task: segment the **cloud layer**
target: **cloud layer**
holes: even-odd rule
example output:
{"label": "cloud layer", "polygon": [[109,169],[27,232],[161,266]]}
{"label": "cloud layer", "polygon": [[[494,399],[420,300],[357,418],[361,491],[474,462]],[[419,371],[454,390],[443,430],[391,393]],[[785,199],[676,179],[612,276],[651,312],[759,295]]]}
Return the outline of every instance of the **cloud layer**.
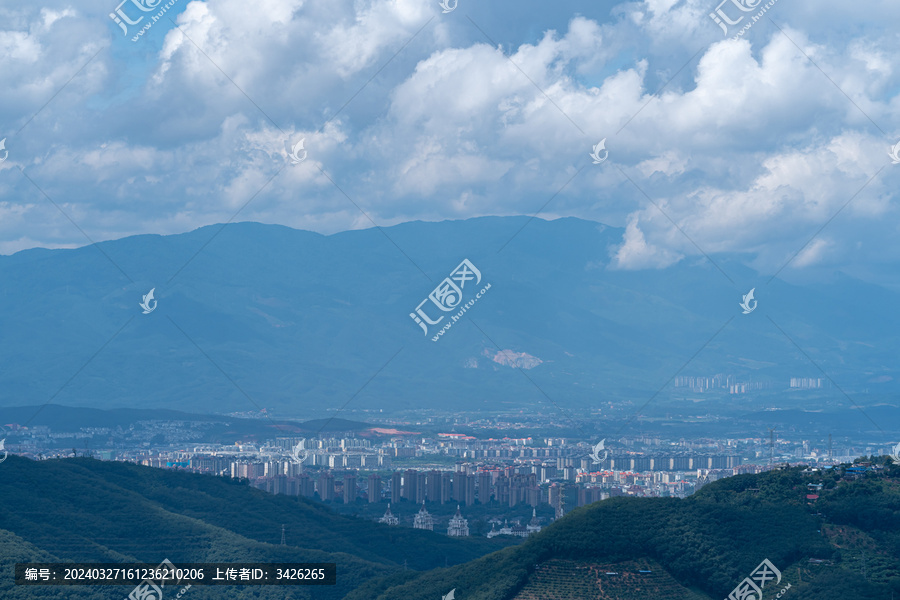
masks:
{"label": "cloud layer", "polygon": [[[773,273],[794,256],[789,269],[897,270],[898,171],[887,152],[900,138],[900,40],[889,25],[900,19],[900,5],[881,0],[859,12],[831,0],[810,7],[778,2],[739,40],[727,38],[709,16],[717,6],[697,0],[647,0],[600,8],[587,4],[568,15],[545,3],[499,1],[486,5],[460,0],[457,9],[444,15],[437,2],[408,0],[310,1],[181,0],[135,43],[109,17],[113,4],[94,0],[76,4],[51,0],[44,8],[0,3],[0,131],[10,155],[0,165],[0,253],[34,247],[67,247],[139,233],[173,233],[231,219],[278,223],[325,233],[406,221],[540,213],[543,217],[576,216],[627,228],[621,247],[611,249],[608,268],[660,268],[703,253],[743,253],[755,268]],[[292,166],[284,147],[305,138],[306,161]],[[604,137],[610,158],[595,166],[587,154]],[[119,6],[132,20],[144,14],[130,1]],[[721,9],[740,16],[728,2]]]}

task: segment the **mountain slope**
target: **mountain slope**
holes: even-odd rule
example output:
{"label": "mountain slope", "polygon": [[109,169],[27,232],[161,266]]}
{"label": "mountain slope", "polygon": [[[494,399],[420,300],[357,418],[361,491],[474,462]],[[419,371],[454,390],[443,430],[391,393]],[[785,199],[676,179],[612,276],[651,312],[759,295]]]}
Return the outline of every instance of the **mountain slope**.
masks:
{"label": "mountain slope", "polygon": [[[734,477],[711,483],[687,499],[614,498],[577,509],[519,545],[459,566],[424,573],[410,581],[388,586],[374,580],[351,593],[346,600],[422,600],[438,598],[453,589],[460,600],[528,600],[535,597],[552,600],[598,599],[613,600],[652,597],[664,600],[725,597],[766,558],[781,572],[781,581],[764,588],[767,599],[789,584],[792,598],[834,597],[844,600],[890,597],[891,590],[900,593],[900,560],[897,553],[900,536],[900,467],[894,466],[889,474],[871,475],[860,481],[847,481],[832,473],[802,474],[800,468]],[[819,507],[809,506],[806,500],[808,482],[824,484]],[[862,575],[861,553],[867,552],[867,580]],[[647,578],[640,570],[654,571]],[[662,589],[650,594],[653,584]],[[823,526],[819,511],[827,518]]]}
{"label": "mountain slope", "polygon": [[[466,561],[503,546],[505,542],[485,539],[456,540],[436,533],[384,525],[336,515],[322,506],[296,497],[275,496],[231,480],[89,459],[31,461],[11,455],[2,465],[0,529],[0,562],[74,561],[93,562],[144,562],[158,564],[166,558],[177,564],[185,562],[336,562],[339,574],[337,585],[317,588],[314,597],[338,599],[367,579],[402,572],[404,561],[411,569],[425,569]],[[59,588],[13,588],[10,568],[0,580],[0,596],[7,598],[56,597]],[[258,588],[265,593],[260,598],[309,598],[304,588],[292,588],[294,595],[286,595],[285,588]],[[121,598],[118,588],[96,588],[95,598]],[[195,586],[190,597],[258,597],[233,595],[217,596]],[[279,545],[282,524],[286,532],[286,546]]]}
{"label": "mountain slope", "polygon": [[[245,223],[211,226],[181,235],[132,237],[73,250],[31,250],[0,258],[0,276],[6,282],[0,298],[0,406],[54,403],[79,406],[188,409],[198,413],[278,408],[281,414],[327,417],[352,398],[354,408],[390,410],[427,405],[479,408],[504,401],[558,412],[546,396],[567,409],[646,398],[665,388],[653,406],[683,397],[685,392],[666,384],[675,372],[687,376],[733,375],[737,381],[769,382],[776,391],[786,389],[790,377],[824,378],[819,366],[847,392],[875,402],[896,391],[900,373],[893,359],[900,350],[900,319],[897,293],[841,275],[829,283],[801,287],[759,276],[733,256],[714,256],[727,278],[706,259],[685,261],[664,270],[624,271],[611,267],[609,254],[621,242],[622,230],[573,218],[548,221],[517,216],[434,223],[417,222],[325,236],[280,226]],[[465,259],[469,259],[490,289],[435,343],[431,339],[452,313],[425,335],[409,314]],[[737,303],[754,286],[759,309],[745,316]],[[152,287],[158,304],[148,315],[137,306]],[[432,320],[441,312],[428,300],[424,309]],[[834,386],[821,392],[844,402]],[[510,365],[523,364],[531,381]]]}

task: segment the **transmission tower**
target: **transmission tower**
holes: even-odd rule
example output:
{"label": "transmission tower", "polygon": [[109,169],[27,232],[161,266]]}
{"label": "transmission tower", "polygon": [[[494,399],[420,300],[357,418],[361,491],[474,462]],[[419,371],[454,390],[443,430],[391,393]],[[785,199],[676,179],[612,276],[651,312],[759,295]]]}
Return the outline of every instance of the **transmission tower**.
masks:
{"label": "transmission tower", "polygon": [[829,461],[833,461],[833,458],[832,435],[830,433],[828,436],[828,455]]}
{"label": "transmission tower", "polygon": [[770,440],[769,444],[770,446],[770,460],[769,464],[771,467],[774,463],[775,434],[776,428],[768,428]]}
{"label": "transmission tower", "polygon": [[285,532],[285,526],[283,523],[281,533],[281,545],[286,545]]}

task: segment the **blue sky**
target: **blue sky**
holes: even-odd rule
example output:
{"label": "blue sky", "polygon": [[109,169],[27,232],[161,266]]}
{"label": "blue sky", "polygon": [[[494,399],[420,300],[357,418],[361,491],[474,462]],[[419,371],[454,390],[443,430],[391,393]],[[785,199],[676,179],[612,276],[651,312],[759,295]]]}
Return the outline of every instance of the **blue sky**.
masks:
{"label": "blue sky", "polygon": [[[333,0],[180,0],[134,43],[131,38],[166,3],[159,0],[0,2],[0,135],[9,154],[0,165],[0,254],[36,247],[70,247],[142,233],[174,234],[230,219],[279,224],[326,233],[411,221],[539,213],[545,218],[576,216],[627,228],[621,245],[610,250],[608,268],[656,269],[706,253],[743,253],[749,265],[771,274],[803,247],[791,264],[791,272],[844,270],[872,280],[898,272],[898,188],[900,169],[888,154],[900,138],[900,3],[878,0],[860,6],[831,0],[812,3],[779,0],[738,40],[730,39],[710,17],[717,8],[731,20],[744,19],[728,32],[733,35],[766,5],[758,0],[618,2],[462,1],[446,14],[437,1]],[[285,147],[304,139],[305,161],[291,165]],[[125,34],[109,16],[118,8],[137,23]],[[588,153],[604,138],[609,159],[594,165]]]}

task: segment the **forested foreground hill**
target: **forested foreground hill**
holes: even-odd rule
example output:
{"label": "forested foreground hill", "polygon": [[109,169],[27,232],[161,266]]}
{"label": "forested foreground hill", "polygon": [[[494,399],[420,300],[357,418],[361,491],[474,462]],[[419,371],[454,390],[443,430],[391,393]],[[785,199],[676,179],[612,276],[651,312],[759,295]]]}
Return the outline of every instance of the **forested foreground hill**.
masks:
{"label": "forested foreground hill", "polygon": [[[408,577],[416,571],[463,563],[508,545],[509,541],[478,538],[454,539],[438,533],[384,525],[337,515],[322,505],[294,497],[276,496],[228,479],[83,458],[37,461],[11,456],[0,465],[0,598],[6,600],[59,599],[122,600],[134,586],[52,587],[25,587],[12,585],[15,562],[119,562],[160,564],[165,558],[176,564],[190,562],[336,562],[337,586],[257,587],[193,586],[182,600],[307,599],[337,600],[370,579],[395,574]],[[286,532],[286,545],[280,545],[282,524]]]}
{"label": "forested foreground hill", "polygon": [[[853,476],[844,471],[804,473],[798,468],[729,478],[709,484],[687,499],[614,498],[575,510],[524,543],[462,565],[428,572],[406,581],[375,580],[352,592],[345,600],[439,600],[453,588],[456,600],[629,600],[645,599],[695,600],[724,598],[766,558],[783,574],[780,583],[770,582],[763,591],[768,600],[790,584],[782,599],[801,600],[824,598],[890,600],[892,592],[900,598],[900,466]],[[808,484],[823,484],[823,489],[814,495]]]}

